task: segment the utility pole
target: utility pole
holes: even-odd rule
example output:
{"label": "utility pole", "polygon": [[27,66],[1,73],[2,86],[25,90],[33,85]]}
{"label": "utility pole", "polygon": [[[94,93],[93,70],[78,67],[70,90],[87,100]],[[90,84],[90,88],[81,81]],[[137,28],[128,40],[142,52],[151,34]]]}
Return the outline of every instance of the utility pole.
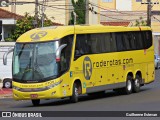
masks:
{"label": "utility pole", "polygon": [[38,25],[38,0],[35,0],[35,26],[37,29]]}
{"label": "utility pole", "polygon": [[150,0],[146,0],[148,1],[144,3],[143,1],[141,4],[147,4],[147,26],[150,26],[151,28],[151,23],[152,9],[152,4],[159,4],[159,2],[153,2]]}
{"label": "utility pole", "polygon": [[44,0],[43,0],[42,7],[41,11],[42,11],[41,24],[42,27],[44,27]]}
{"label": "utility pole", "polygon": [[76,25],[76,19],[77,15],[74,11],[73,13],[74,17],[74,25]]}
{"label": "utility pole", "polygon": [[86,8],[85,19],[85,23],[88,24],[89,24],[89,0],[86,0],[86,4],[85,2],[86,6]]}
{"label": "utility pole", "polygon": [[151,0],[147,0],[148,4],[147,9],[147,26],[150,26],[151,28],[151,11],[152,7],[151,4]]}

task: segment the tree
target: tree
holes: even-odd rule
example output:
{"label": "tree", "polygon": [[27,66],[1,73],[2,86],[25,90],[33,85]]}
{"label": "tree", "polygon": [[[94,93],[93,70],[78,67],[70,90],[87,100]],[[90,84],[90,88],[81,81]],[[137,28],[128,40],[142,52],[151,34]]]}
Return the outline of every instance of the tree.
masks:
{"label": "tree", "polygon": [[147,21],[143,20],[143,17],[140,17],[138,21],[137,19],[136,22],[135,26],[147,26]]}
{"label": "tree", "polygon": [[[7,41],[16,41],[19,36],[28,31],[35,28],[34,23],[33,25],[33,21],[36,19],[32,16],[31,16],[27,13],[25,13],[24,17],[20,19],[17,20],[16,26],[14,30],[12,30],[11,34],[9,36],[6,40]],[[52,21],[47,18],[45,18],[44,25],[45,26],[49,26],[53,25]],[[38,20],[38,27],[42,26],[41,25],[41,22],[39,18]]]}
{"label": "tree", "polygon": [[[77,17],[76,24],[85,24],[85,13],[86,9],[85,0],[77,0],[75,3],[75,0],[72,0],[72,4],[74,8],[74,12],[76,13]],[[71,13],[71,18],[69,22],[70,25],[73,25],[74,23],[74,19],[73,10]]]}

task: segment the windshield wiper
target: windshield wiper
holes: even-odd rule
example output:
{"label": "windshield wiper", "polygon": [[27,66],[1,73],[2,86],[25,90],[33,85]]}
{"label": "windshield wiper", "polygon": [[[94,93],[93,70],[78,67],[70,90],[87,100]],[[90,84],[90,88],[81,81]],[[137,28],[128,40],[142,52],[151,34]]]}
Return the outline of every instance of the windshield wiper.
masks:
{"label": "windshield wiper", "polygon": [[25,76],[28,71],[29,67],[30,69],[31,63],[31,57],[29,60],[29,63],[24,70],[23,73],[21,80],[23,80]]}

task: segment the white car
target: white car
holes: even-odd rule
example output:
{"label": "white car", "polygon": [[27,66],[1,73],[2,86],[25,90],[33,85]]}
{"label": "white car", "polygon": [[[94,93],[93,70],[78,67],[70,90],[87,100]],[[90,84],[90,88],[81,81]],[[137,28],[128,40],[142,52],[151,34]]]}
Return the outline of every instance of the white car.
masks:
{"label": "white car", "polygon": [[154,56],[155,64],[155,68],[158,69],[160,64],[160,59],[158,55],[159,54],[155,54]]}
{"label": "white car", "polygon": [[4,60],[0,59],[0,79],[1,79],[3,83],[3,87],[6,88],[12,88],[12,60],[10,59],[9,58],[8,65],[6,66],[3,65],[3,61]]}

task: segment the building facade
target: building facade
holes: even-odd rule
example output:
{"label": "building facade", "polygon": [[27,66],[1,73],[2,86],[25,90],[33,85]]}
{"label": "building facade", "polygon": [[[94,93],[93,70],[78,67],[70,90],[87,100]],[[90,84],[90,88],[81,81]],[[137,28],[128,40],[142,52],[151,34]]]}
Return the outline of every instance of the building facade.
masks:
{"label": "building facade", "polygon": [[[140,21],[146,22],[147,18],[147,1],[149,0],[85,0],[89,2],[89,13],[88,11],[89,24],[101,24],[99,23],[106,25],[124,25],[135,26],[136,22],[137,21],[142,22]],[[68,25],[71,15],[72,10],[73,12],[73,8],[71,0],[38,0],[38,6],[37,4],[39,18],[41,18],[43,13],[50,19],[54,22],[59,23],[64,25]],[[35,15],[35,1],[37,0],[8,0],[13,3],[11,4],[7,7],[3,7],[3,9],[7,10],[14,13],[21,15],[23,15],[27,12],[31,15]],[[152,3],[157,3],[150,6],[152,6],[151,27],[156,37],[155,36],[156,41],[155,44],[156,52],[157,50],[159,55],[160,53],[159,41],[160,25],[160,0],[151,0]],[[78,15],[77,18],[78,20]]]}
{"label": "building facade", "polygon": [[6,38],[8,38],[11,32],[15,27],[16,23],[16,20],[22,18],[23,16],[18,15],[14,13],[8,11],[0,8],[0,19],[2,22],[2,39],[0,41],[5,41]]}
{"label": "building facade", "polygon": [[[38,12],[37,14],[40,19],[41,19],[43,13],[50,19],[55,23],[65,24],[66,22],[66,6],[68,6],[68,0],[63,0],[65,1],[61,0],[59,1],[57,0],[38,0],[37,8]],[[36,7],[35,1],[37,0],[9,0],[9,5],[6,7],[0,7],[1,8],[9,11],[13,13],[17,13],[16,14],[24,16],[25,13],[29,13],[32,16],[36,15],[35,14],[35,5]]]}
{"label": "building facade", "polygon": [[[99,0],[99,6],[101,15],[100,16],[100,22],[104,24],[113,23],[115,22],[115,25],[117,25],[117,22],[121,22],[125,23],[130,22],[129,26],[135,26],[137,19],[139,22],[144,21],[144,23],[147,19],[147,0]],[[151,4],[151,25],[152,31],[153,29],[154,41],[155,53],[159,54],[160,56],[160,0],[151,0],[152,3],[155,3],[153,4]],[[142,4],[143,3],[145,4]]]}

